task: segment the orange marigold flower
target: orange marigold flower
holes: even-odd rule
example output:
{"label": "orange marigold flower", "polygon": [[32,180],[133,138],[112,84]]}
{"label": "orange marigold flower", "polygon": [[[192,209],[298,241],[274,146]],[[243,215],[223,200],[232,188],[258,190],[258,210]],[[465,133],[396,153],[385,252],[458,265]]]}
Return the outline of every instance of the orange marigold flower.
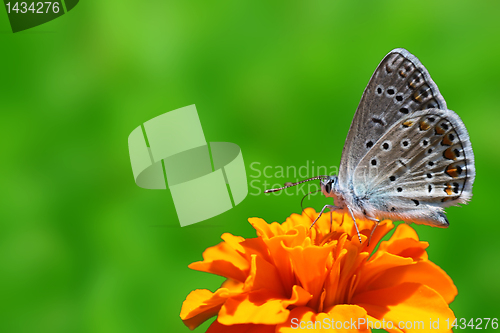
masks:
{"label": "orange marigold flower", "polygon": [[395,225],[389,220],[382,221],[367,244],[374,222],[357,220],[362,239],[360,245],[352,219],[345,215],[333,212],[330,224],[330,214],[324,214],[310,230],[311,217],[316,218],[318,214],[309,207],[303,215],[293,214],[283,223],[267,223],[261,218],[252,218],[248,220],[256,230],[258,237],[247,239],[226,233],[222,235],[223,242],[206,250],[203,254],[204,261],[192,263],[190,268],[223,276],[228,278],[215,293],[205,289],[192,291],[183,303],[180,315],[186,326],[193,329],[211,317],[218,315],[207,332],[213,333],[246,332],[296,332],[299,328],[311,332],[323,330],[345,332],[371,332],[370,327],[383,328],[390,332],[452,332],[447,326],[446,319],[451,324],[455,318],[449,305],[458,293],[449,275],[429,260],[426,250],[428,243],[419,240],[415,230],[405,224],[399,224],[390,240],[381,242],[376,252],[374,249],[380,241]]}

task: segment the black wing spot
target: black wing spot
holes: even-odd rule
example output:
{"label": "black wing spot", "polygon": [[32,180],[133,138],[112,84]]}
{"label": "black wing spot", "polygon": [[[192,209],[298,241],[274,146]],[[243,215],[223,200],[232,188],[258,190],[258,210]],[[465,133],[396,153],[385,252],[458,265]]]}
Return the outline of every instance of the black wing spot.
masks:
{"label": "black wing spot", "polygon": [[377,87],[376,92],[377,90],[377,94],[381,95],[383,91],[381,87]]}
{"label": "black wing spot", "polygon": [[372,159],[371,161],[371,165],[376,166],[377,164],[377,163],[376,159]]}
{"label": "black wing spot", "polygon": [[404,190],[400,187],[398,187],[397,190],[397,192],[401,192]]}
{"label": "black wing spot", "polygon": [[372,122],[373,122],[382,126],[385,126],[385,124],[383,120],[379,118],[374,117],[372,118]]}
{"label": "black wing spot", "polygon": [[458,194],[459,190],[459,184],[455,182],[456,183],[453,183],[454,188],[453,189],[454,192]]}
{"label": "black wing spot", "polygon": [[432,167],[434,164],[434,162],[433,161],[429,161],[428,164],[428,165]]}
{"label": "black wing spot", "polygon": [[401,107],[399,111],[404,114],[408,114],[409,112],[408,108],[404,107]]}
{"label": "black wing spot", "polygon": [[432,190],[432,185],[429,184],[428,187],[428,192],[430,193]]}
{"label": "black wing spot", "polygon": [[433,121],[434,123],[435,119],[434,117],[430,117],[429,116],[428,121],[432,123]]}
{"label": "black wing spot", "polygon": [[419,204],[420,204],[418,200],[412,199],[412,201],[416,204],[414,205],[419,206]]}
{"label": "black wing spot", "polygon": [[432,149],[428,149],[428,154],[431,154],[433,150]]}
{"label": "black wing spot", "polygon": [[389,145],[387,142],[382,145],[382,146],[384,150],[388,150],[390,146]]}
{"label": "black wing spot", "polygon": [[458,149],[454,149],[455,156],[458,158],[459,156],[460,158],[460,151]]}
{"label": "black wing spot", "polygon": [[444,130],[448,130],[449,127],[448,124],[444,123],[442,123],[441,126]]}
{"label": "black wing spot", "polygon": [[389,95],[393,95],[395,92],[395,90],[391,88],[387,90],[387,92]]}
{"label": "black wing spot", "polygon": [[395,207],[392,207],[391,210],[393,212],[396,210]]}
{"label": "black wing spot", "polygon": [[395,181],[396,179],[396,177],[395,176],[391,176],[388,178],[392,181]]}
{"label": "black wing spot", "polygon": [[427,178],[432,178],[433,176],[431,173],[427,173]]}
{"label": "black wing spot", "polygon": [[403,96],[402,95],[398,95],[395,97],[398,102],[404,101],[403,100]]}
{"label": "black wing spot", "polygon": [[371,148],[373,145],[373,141],[369,141],[366,143],[366,147],[368,148]]}

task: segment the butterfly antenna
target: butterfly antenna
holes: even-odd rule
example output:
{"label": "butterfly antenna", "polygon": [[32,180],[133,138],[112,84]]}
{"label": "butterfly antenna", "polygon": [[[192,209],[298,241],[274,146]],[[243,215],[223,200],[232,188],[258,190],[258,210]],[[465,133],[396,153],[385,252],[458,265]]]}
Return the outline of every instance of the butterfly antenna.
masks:
{"label": "butterfly antenna", "polygon": [[303,202],[305,198],[309,195],[313,193],[319,192],[322,190],[315,190],[317,191],[310,192],[305,195],[301,200],[301,205],[302,213],[303,211],[306,215],[307,216],[312,220],[313,218],[306,213],[308,212],[305,212],[305,210],[303,206]]}
{"label": "butterfly antenna", "polygon": [[305,182],[327,178],[329,176],[318,176],[314,177],[304,180],[295,183],[291,183],[289,182],[285,183],[285,186],[278,188],[265,190],[264,193],[267,193],[276,192],[290,187],[298,185]]}

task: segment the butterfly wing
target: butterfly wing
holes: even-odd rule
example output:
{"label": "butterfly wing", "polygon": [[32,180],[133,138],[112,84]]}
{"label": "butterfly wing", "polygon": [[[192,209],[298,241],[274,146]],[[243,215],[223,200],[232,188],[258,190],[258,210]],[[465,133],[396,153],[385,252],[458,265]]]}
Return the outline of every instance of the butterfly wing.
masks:
{"label": "butterfly wing", "polygon": [[416,111],[431,108],[446,109],[446,103],[426,69],[417,58],[404,49],[395,49],[386,55],[373,74],[364,92],[350,127],[343,150],[339,171],[339,186],[352,192],[354,170],[360,161],[391,125]]}
{"label": "butterfly wing", "polygon": [[469,136],[464,124],[456,113],[450,110],[442,110],[433,108],[409,114],[388,128],[385,133],[359,162],[354,172],[354,196],[361,198],[362,207],[378,217],[386,217],[444,227],[448,224],[442,208],[448,206],[466,202],[472,197],[472,187],[475,176],[474,157]]}

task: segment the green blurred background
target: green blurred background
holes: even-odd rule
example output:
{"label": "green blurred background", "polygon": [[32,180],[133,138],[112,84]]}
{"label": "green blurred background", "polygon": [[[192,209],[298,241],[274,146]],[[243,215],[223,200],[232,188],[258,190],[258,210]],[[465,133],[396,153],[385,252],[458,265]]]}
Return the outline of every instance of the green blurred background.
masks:
{"label": "green blurred background", "polygon": [[[498,198],[500,153],[498,136],[500,120],[500,1],[329,1],[319,0],[282,2],[256,1],[81,1],[70,13],[41,26],[17,34],[11,32],[5,11],[0,14],[1,62],[0,103],[1,171],[0,286],[0,332],[188,332],[179,317],[181,305],[189,291],[200,288],[216,289],[224,279],[188,269],[187,264],[200,259],[205,248],[217,244],[224,231],[250,238],[256,236],[246,218],[256,216],[271,221],[283,221],[291,213],[300,211],[300,196],[248,196],[240,205],[221,215],[188,227],[180,228],[169,191],[145,190],[134,185],[126,138],[135,127],[159,114],[195,103],[208,141],[232,141],[241,147],[249,177],[257,173],[249,167],[254,162],[272,166],[303,166],[307,161],[326,166],[338,165],[345,137],[365,85],[382,57],[393,48],[404,47],[417,56],[429,70],[451,109],[457,111],[467,126],[475,152],[477,172],[473,199],[469,206],[448,208],[449,230],[417,226],[420,238],[430,242],[429,257],[452,277],[460,293],[451,306],[458,318],[499,317],[500,262]],[[317,209],[331,202],[317,195],[308,203]],[[290,180],[283,178],[267,180],[275,184]],[[204,332],[208,322],[195,331]]]}

